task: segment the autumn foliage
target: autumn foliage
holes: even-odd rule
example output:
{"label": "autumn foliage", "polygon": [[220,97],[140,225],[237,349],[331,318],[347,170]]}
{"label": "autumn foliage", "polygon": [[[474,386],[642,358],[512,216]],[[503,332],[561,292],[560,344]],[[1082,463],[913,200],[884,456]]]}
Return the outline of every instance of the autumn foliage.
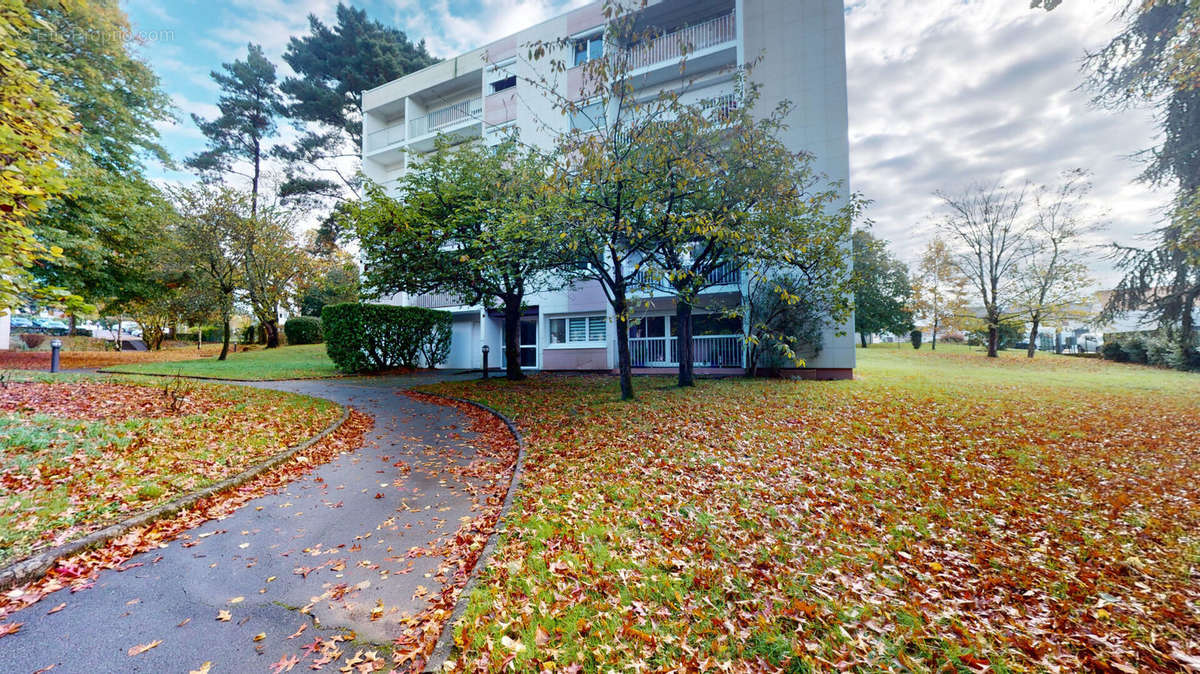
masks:
{"label": "autumn foliage", "polygon": [[1050,357],[1033,364],[1006,358],[984,364],[979,354],[871,349],[857,381],[837,383],[726,380],[705,382],[695,391],[675,391],[665,379],[646,381],[639,404],[614,403],[615,382],[608,377],[542,376],[529,381],[444,384],[440,389],[486,402],[514,416],[529,444],[525,478],[503,540],[456,631],[456,671],[638,671],[900,669],[919,671],[1174,671],[1200,662],[1200,592],[1196,535],[1200,525],[1200,380],[1100,362]]}

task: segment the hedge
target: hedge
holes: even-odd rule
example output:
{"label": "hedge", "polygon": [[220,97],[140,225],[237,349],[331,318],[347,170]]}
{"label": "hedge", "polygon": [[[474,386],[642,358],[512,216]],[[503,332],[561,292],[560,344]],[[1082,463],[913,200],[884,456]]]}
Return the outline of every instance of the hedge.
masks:
{"label": "hedge", "polygon": [[453,315],[448,312],[423,308],[361,303],[344,303],[322,307],[322,317],[327,353],[339,369],[345,372],[379,371],[400,367],[417,367],[422,360],[428,368],[440,364],[448,356]]}
{"label": "hedge", "polygon": [[288,319],[284,325],[284,331],[288,345],[316,344],[324,341],[321,318],[306,316],[299,316]]}

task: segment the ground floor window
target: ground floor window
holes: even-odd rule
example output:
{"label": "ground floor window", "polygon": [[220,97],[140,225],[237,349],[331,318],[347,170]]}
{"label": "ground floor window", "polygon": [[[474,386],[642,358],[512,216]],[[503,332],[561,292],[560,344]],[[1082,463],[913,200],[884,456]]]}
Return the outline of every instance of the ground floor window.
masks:
{"label": "ground floor window", "polygon": [[549,319],[549,336],[551,344],[581,344],[590,343],[601,344],[605,343],[607,338],[606,327],[606,317],[601,316],[589,316],[554,318]]}

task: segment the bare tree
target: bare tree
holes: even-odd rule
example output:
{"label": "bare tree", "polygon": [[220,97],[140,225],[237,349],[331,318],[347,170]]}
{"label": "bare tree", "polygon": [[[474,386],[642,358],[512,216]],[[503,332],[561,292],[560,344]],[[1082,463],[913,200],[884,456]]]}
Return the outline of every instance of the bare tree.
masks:
{"label": "bare tree", "polygon": [[1083,316],[1080,306],[1085,300],[1085,291],[1094,283],[1082,258],[1081,238],[1096,227],[1086,222],[1085,201],[1091,187],[1083,170],[1073,170],[1065,173],[1061,184],[1056,188],[1042,187],[1035,196],[1033,220],[1031,227],[1031,251],[1017,276],[1018,294],[1015,308],[1031,324],[1026,357],[1034,358],[1039,328],[1046,322]]}
{"label": "bare tree", "polygon": [[991,186],[976,185],[957,195],[938,192],[947,212],[938,226],[950,238],[954,264],[979,294],[988,331],[987,356],[997,357],[1000,323],[1012,314],[1011,304],[1016,300],[1018,272],[1030,253],[1030,225],[1022,216],[1028,185],[1015,190],[996,184]]}

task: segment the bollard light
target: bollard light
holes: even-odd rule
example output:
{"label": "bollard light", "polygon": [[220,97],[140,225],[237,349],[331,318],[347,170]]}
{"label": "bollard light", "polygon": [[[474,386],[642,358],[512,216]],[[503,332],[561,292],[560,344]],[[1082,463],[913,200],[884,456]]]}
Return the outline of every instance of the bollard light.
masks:
{"label": "bollard light", "polygon": [[50,371],[53,373],[59,372],[60,368],[60,353],[62,345],[62,341],[59,339],[53,339],[51,342],[51,367]]}
{"label": "bollard light", "polygon": [[490,349],[488,345],[484,344],[482,347],[482,359],[483,379],[487,380],[488,376],[488,356]]}

